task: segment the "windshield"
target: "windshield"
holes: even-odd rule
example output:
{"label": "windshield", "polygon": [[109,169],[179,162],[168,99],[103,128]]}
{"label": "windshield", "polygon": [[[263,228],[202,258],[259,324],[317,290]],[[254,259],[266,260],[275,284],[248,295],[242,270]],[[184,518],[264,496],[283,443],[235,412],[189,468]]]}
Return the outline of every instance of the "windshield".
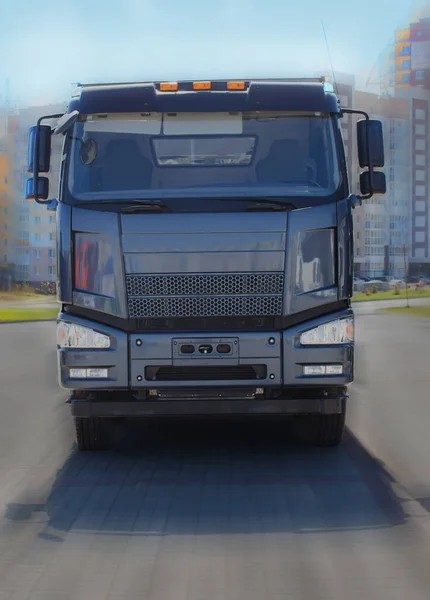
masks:
{"label": "windshield", "polygon": [[69,172],[69,190],[73,198],[82,201],[109,199],[178,197],[203,197],[316,196],[329,197],[338,189],[341,178],[335,138],[335,121],[328,115],[320,113],[274,112],[246,112],[242,113],[158,113],[93,115],[81,116],[73,128]]}

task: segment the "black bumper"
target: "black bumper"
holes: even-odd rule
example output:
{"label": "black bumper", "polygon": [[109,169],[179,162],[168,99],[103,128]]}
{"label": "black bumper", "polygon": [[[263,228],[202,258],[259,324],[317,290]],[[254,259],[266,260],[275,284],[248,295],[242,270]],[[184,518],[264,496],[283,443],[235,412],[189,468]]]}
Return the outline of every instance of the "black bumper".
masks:
{"label": "black bumper", "polygon": [[347,397],[346,393],[329,394],[328,397],[276,399],[247,399],[243,400],[217,399],[191,400],[180,399],[158,400],[97,400],[69,399],[72,415],[76,417],[138,417],[219,415],[276,415],[339,414],[344,411]]}

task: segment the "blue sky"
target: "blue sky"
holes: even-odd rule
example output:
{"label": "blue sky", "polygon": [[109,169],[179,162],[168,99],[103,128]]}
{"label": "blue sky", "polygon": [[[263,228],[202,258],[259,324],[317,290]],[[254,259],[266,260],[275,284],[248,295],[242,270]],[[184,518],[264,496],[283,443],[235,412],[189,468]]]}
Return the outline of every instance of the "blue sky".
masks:
{"label": "blue sky", "polygon": [[321,24],[323,19],[335,70],[354,74],[362,82],[368,76],[380,53],[397,27],[405,22],[411,6],[399,0],[364,0],[347,4],[345,0],[301,0],[292,3],[287,0],[163,0],[62,0],[3,0],[1,12],[0,39],[0,104],[4,104],[5,82],[9,78],[10,99],[13,104],[21,106],[66,100],[70,93],[72,82],[153,80],[162,79],[313,75],[313,71],[328,70],[330,65]]}

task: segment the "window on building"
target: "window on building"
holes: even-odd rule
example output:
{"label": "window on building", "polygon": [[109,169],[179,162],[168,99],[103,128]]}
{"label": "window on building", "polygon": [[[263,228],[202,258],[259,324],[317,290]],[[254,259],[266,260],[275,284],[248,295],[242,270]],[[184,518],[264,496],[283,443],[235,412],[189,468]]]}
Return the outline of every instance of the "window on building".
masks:
{"label": "window on building", "polygon": [[415,180],[418,181],[425,181],[425,170],[423,169],[419,169],[415,171]]}
{"label": "window on building", "polygon": [[426,131],[425,128],[425,124],[419,123],[415,125],[415,135],[417,135],[422,136],[420,135],[425,135]]}
{"label": "window on building", "polygon": [[418,232],[415,232],[415,242],[419,243],[424,242],[425,242],[425,232],[420,231],[416,231]]}
{"label": "window on building", "polygon": [[419,154],[418,153],[415,157],[415,162],[416,166],[425,166],[426,162],[426,158],[425,155]]}
{"label": "window on building", "polygon": [[411,65],[411,61],[408,59],[404,60],[402,62],[401,68],[405,70],[410,69]]}
{"label": "window on building", "polygon": [[40,258],[40,250],[36,249],[35,251],[34,249],[34,257],[36,258]]}
{"label": "window on building", "polygon": [[425,210],[425,201],[420,200],[415,202],[415,211],[418,212],[424,212]]}
{"label": "window on building", "polygon": [[415,188],[415,195],[421,197],[426,195],[425,192],[425,186],[423,185],[416,185]]}
{"label": "window on building", "polygon": [[41,217],[39,216],[35,216],[34,219],[34,221],[36,225],[41,224]]}
{"label": "window on building", "polygon": [[411,54],[411,47],[406,45],[402,47],[401,54],[403,56],[410,56]]}
{"label": "window on building", "polygon": [[55,266],[50,266],[49,265],[48,270],[49,275],[54,275],[56,274],[56,270]]}
{"label": "window on building", "polygon": [[55,238],[54,233],[51,232],[50,235],[50,241],[53,241]]}
{"label": "window on building", "polygon": [[55,222],[54,216],[50,215],[49,218],[49,223],[52,224]]}
{"label": "window on building", "polygon": [[425,74],[425,72],[423,71],[416,71],[415,76],[416,80],[424,80]]}
{"label": "window on building", "polygon": [[55,250],[53,249],[49,249],[49,258],[55,258]]}
{"label": "window on building", "polygon": [[4,248],[5,247],[7,247],[8,241],[6,237],[3,241]]}
{"label": "window on building", "polygon": [[3,210],[4,217],[5,216],[7,216],[8,212],[8,210],[6,206]]}
{"label": "window on building", "polygon": [[426,221],[425,216],[416,216],[415,219],[415,226],[418,227],[425,227],[425,223]]}
{"label": "window on building", "polygon": [[33,269],[33,273],[36,275],[40,274],[40,267],[38,266],[34,266]]}
{"label": "window on building", "polygon": [[40,233],[36,233],[35,236],[35,240],[37,241],[41,241],[41,235]]}
{"label": "window on building", "polygon": [[7,261],[7,256],[5,253],[3,256],[3,261],[5,264],[9,261]]}
{"label": "window on building", "polygon": [[415,110],[415,119],[418,120],[425,120],[426,115],[426,111],[424,109],[420,109],[418,108],[416,109]]}
{"label": "window on building", "polygon": [[360,232],[356,232],[356,239],[359,240],[360,240]]}
{"label": "window on building", "polygon": [[360,256],[360,248],[358,247],[356,247],[356,256]]}
{"label": "window on building", "polygon": [[406,84],[410,83],[410,74],[408,73],[404,73],[403,75],[402,73],[401,82],[402,84]]}
{"label": "window on building", "polygon": [[425,258],[425,249],[423,248],[415,248],[414,251],[414,257],[417,258]]}

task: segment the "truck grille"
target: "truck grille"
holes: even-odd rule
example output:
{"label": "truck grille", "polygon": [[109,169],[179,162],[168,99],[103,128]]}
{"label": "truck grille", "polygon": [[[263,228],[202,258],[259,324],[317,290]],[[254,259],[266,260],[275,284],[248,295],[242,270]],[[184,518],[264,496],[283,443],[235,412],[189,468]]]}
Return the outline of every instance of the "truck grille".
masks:
{"label": "truck grille", "polygon": [[274,316],[282,314],[282,297],[284,278],[282,274],[234,274],[230,275],[190,275],[178,276],[174,275],[158,276],[133,275],[126,278],[129,310],[131,318],[191,317],[251,316]]}

